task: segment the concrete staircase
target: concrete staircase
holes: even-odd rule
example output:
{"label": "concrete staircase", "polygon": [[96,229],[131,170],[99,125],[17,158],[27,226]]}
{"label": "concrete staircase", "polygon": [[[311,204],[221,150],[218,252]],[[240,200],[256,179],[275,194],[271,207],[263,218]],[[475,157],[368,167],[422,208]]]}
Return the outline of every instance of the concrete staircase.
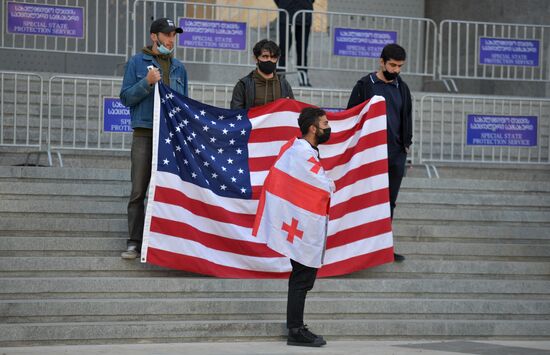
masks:
{"label": "concrete staircase", "polygon": [[[161,342],[280,339],[284,334],[287,282],[283,280],[239,280],[210,278],[119,259],[119,252],[124,249],[126,234],[126,203],[129,192],[129,172],[125,169],[18,167],[0,167],[0,346],[43,344]],[[404,182],[396,211],[395,234],[396,250],[408,257],[404,263],[380,266],[343,277],[318,280],[307,301],[306,318],[311,327],[329,339],[400,338],[496,338],[527,339],[549,338],[550,331],[550,168],[493,167],[490,172],[477,166],[440,166],[441,179],[427,179],[421,167],[414,167]]]}

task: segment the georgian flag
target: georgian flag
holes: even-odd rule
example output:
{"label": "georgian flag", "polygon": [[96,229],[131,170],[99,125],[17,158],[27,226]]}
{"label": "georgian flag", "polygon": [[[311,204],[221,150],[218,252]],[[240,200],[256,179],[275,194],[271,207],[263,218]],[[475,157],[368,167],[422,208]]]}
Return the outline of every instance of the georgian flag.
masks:
{"label": "georgian flag", "polygon": [[329,206],[331,194],[335,187],[333,182],[328,178],[318,159],[318,154],[306,140],[294,138],[284,145],[275,164],[270,170],[264,184],[252,234],[258,237],[260,241],[265,241],[270,248],[306,266],[320,268],[323,262],[327,231]]}

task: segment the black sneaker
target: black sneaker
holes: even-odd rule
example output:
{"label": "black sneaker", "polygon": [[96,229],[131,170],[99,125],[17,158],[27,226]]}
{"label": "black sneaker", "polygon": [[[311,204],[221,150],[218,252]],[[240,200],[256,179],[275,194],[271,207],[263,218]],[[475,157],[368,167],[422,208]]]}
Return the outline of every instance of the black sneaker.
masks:
{"label": "black sneaker", "polygon": [[303,327],[289,329],[287,341],[287,345],[301,346],[314,347],[319,347],[327,344],[323,337],[315,334],[310,331],[309,330],[306,325],[301,326]]}
{"label": "black sneaker", "polygon": [[394,261],[397,262],[403,262],[405,259],[406,258],[402,255],[395,253],[394,254]]}

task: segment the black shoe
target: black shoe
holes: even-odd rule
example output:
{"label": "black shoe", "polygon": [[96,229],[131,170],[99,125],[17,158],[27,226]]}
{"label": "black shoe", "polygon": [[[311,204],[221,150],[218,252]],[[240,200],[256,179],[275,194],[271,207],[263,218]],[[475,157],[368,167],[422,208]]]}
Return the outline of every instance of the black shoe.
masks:
{"label": "black shoe", "polygon": [[394,261],[397,262],[403,262],[405,259],[406,258],[402,255],[395,253],[394,254]]}
{"label": "black shoe", "polygon": [[303,327],[289,329],[287,341],[287,345],[301,346],[314,347],[319,347],[327,344],[325,340],[324,340],[322,336],[319,336],[309,331],[306,325],[301,326]]}

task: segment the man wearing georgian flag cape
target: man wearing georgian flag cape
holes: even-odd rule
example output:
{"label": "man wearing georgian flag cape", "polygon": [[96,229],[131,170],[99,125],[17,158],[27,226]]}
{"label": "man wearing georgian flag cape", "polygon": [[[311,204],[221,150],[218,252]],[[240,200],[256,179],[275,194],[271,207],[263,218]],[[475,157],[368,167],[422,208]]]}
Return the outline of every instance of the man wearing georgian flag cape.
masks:
{"label": "man wearing georgian flag cape", "polygon": [[274,165],[270,170],[264,184],[253,229],[253,235],[265,242],[270,248],[291,259],[292,269],[289,280],[287,311],[288,345],[309,346],[318,347],[327,344],[324,339],[308,330],[303,321],[306,293],[313,288],[318,268],[322,267],[327,234],[328,214],[331,195],[335,188],[332,180],[327,177],[319,161],[320,157],[317,145],[325,142],[329,139],[331,130],[325,113],[322,109],[309,107],[302,110],[298,122],[303,138],[293,138],[283,146]]}

